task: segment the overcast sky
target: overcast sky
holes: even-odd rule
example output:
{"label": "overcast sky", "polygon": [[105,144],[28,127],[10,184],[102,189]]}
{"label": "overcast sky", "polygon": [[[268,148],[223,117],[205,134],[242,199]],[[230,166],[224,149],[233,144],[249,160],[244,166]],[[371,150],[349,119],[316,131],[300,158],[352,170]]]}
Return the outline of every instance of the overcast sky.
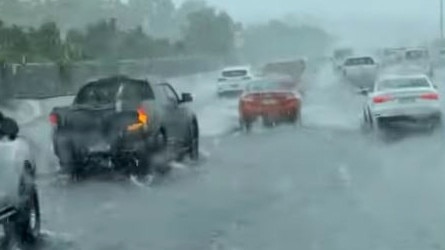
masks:
{"label": "overcast sky", "polygon": [[[278,16],[286,13],[293,12],[307,13],[314,15],[324,15],[330,17],[341,17],[345,15],[349,15],[354,14],[362,16],[380,15],[389,16],[402,16],[413,15],[417,17],[431,17],[432,14],[437,15],[439,4],[439,0],[272,0],[207,0],[208,2],[228,10],[234,16],[245,21],[257,20],[264,17]],[[179,3],[185,0],[174,0]]]}
{"label": "overcast sky", "polygon": [[[281,17],[287,14],[293,14],[305,17],[309,20],[317,20],[324,28],[341,36],[346,40],[360,39],[374,43],[380,41],[398,43],[402,41],[431,39],[439,33],[439,0],[272,0],[207,0],[210,4],[226,10],[237,20],[247,23],[265,21],[271,18]],[[175,0],[176,4],[185,0]]]}

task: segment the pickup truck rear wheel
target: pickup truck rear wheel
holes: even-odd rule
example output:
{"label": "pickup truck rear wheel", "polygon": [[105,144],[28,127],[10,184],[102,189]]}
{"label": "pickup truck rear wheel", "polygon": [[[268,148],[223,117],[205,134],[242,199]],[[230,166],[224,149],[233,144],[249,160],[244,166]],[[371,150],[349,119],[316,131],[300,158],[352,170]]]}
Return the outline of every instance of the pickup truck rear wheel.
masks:
{"label": "pickup truck rear wheel", "polygon": [[164,175],[170,172],[171,168],[169,164],[169,157],[168,139],[165,130],[161,130],[157,136],[156,143],[156,147],[157,147],[156,151],[156,155],[152,155],[150,159],[150,168],[153,168],[159,174]]}
{"label": "pickup truck rear wheel", "polygon": [[189,144],[189,150],[188,148],[190,159],[195,161],[199,159],[199,129],[197,124],[195,123],[197,122],[193,122],[190,129]]}
{"label": "pickup truck rear wheel", "polygon": [[131,165],[133,169],[131,169],[132,174],[134,174],[138,179],[143,180],[148,176],[152,174],[152,169],[151,169],[149,157],[145,154],[145,153],[141,152],[134,155],[132,161]]}

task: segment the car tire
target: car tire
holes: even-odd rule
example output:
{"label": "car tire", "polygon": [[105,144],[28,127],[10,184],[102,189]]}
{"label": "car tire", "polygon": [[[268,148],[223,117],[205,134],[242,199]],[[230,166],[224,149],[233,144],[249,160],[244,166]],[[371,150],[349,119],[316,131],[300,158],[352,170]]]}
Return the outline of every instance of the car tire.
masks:
{"label": "car tire", "polygon": [[68,150],[70,156],[72,156],[68,158],[68,160],[59,156],[59,167],[60,165],[59,173],[63,175],[68,175],[69,178],[73,181],[78,181],[85,177],[85,170],[83,164],[75,159],[80,158],[74,153],[75,151],[73,147],[70,147],[65,150]]}
{"label": "car tire", "polygon": [[41,224],[41,219],[39,199],[38,194],[34,186],[28,196],[27,200],[17,208],[17,212],[9,221],[4,224],[5,240],[8,242],[13,242],[15,241],[20,244],[33,244],[37,241],[40,234]]}
{"label": "car tire", "polygon": [[[154,161],[153,156],[150,160],[150,165],[149,167],[154,169],[158,174],[164,175],[170,172],[171,168],[171,167],[168,163],[170,162],[167,160],[169,156],[168,139],[165,130],[161,130],[156,137],[156,153],[157,155],[161,155],[161,161]],[[182,159],[177,159],[180,160]]]}
{"label": "car tire", "polygon": [[372,127],[373,132],[374,130],[374,135],[377,140],[386,142],[389,140],[390,140],[391,135],[388,124],[385,123],[378,119],[376,119],[373,124]]}
{"label": "car tire", "polygon": [[302,120],[301,111],[297,109],[298,110],[296,110],[290,114],[289,118],[289,122],[294,125],[302,126]]}
{"label": "car tire", "polygon": [[197,122],[192,122],[192,125],[190,126],[188,148],[188,153],[191,160],[195,161],[199,160],[199,128],[197,124]]}
{"label": "car tire", "polygon": [[248,119],[244,118],[241,118],[240,121],[240,125],[241,129],[247,131],[245,132],[250,132],[252,128],[252,121]]}
{"label": "car tire", "polygon": [[299,118],[298,111],[294,110],[296,111],[291,112],[288,116],[288,119],[289,123],[294,124],[294,125],[298,123],[297,122]]}
{"label": "car tire", "polygon": [[147,178],[147,177],[153,174],[150,158],[146,154],[146,152],[137,152],[128,157],[128,159],[125,159],[127,166],[128,169],[126,170],[129,174],[130,176],[134,176],[139,181],[144,183]]}
{"label": "car tire", "polygon": [[370,132],[373,128],[373,124],[372,119],[369,114],[365,109],[363,112],[362,124],[362,128],[365,133],[366,133]]}
{"label": "car tire", "polygon": [[65,173],[69,175],[69,178],[73,181],[79,181],[85,177],[85,175],[84,168],[82,164],[78,162],[72,162],[68,163],[60,163],[62,171],[62,173]]}
{"label": "car tire", "polygon": [[264,116],[262,120],[263,126],[267,128],[271,128],[274,127],[275,123],[275,122],[272,118],[265,116]]}
{"label": "car tire", "polygon": [[439,132],[443,130],[443,123],[442,118],[443,117],[439,116],[438,117],[432,120],[430,126],[429,124],[429,129],[430,133],[435,133],[433,132],[439,131]]}

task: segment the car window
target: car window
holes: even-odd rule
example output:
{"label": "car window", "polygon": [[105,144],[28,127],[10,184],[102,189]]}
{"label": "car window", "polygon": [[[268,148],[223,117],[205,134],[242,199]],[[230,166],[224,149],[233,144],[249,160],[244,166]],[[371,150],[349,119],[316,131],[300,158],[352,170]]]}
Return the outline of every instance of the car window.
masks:
{"label": "car window", "polygon": [[248,72],[247,70],[226,70],[228,71],[223,71],[222,74],[223,77],[236,77],[247,76]]}
{"label": "car window", "polygon": [[421,50],[413,50],[411,51],[407,51],[406,54],[406,59],[409,60],[414,60],[426,58],[428,54],[427,51]]}
{"label": "car window", "polygon": [[364,65],[371,65],[375,64],[374,60],[372,58],[368,57],[362,57],[360,58],[351,58],[346,60],[345,65],[347,66]]}
{"label": "car window", "polygon": [[90,83],[83,87],[78,93],[75,99],[74,103],[81,105],[101,105],[112,104],[119,100],[126,100],[137,101],[149,99],[153,99],[154,95],[151,87],[146,82],[137,80],[125,79],[113,78],[115,79],[105,79]]}
{"label": "car window", "polygon": [[167,85],[163,85],[163,89],[167,100],[172,103],[178,103],[179,99],[178,95],[177,94],[171,86]]}
{"label": "car window", "polygon": [[431,87],[431,86],[428,80],[424,78],[408,78],[404,79],[392,79],[384,80],[378,83],[377,85],[377,89],[378,91],[394,89],[409,88],[414,88]]}
{"label": "car window", "polygon": [[168,99],[166,95],[166,93],[164,89],[163,85],[155,85],[154,90],[156,98],[159,102],[163,104],[167,104],[168,103]]}
{"label": "car window", "polygon": [[90,84],[82,88],[77,95],[74,102],[76,104],[83,104],[81,105],[90,104],[109,104],[115,102],[116,85],[111,85],[101,84],[93,83],[95,84]]}

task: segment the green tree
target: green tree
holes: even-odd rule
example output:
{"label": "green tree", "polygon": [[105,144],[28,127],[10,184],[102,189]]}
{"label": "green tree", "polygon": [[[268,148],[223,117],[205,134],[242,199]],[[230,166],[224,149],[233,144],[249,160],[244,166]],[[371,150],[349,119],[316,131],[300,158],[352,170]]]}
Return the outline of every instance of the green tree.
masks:
{"label": "green tree", "polygon": [[54,22],[49,22],[41,25],[38,29],[34,31],[34,30],[30,32],[30,36],[32,41],[34,52],[42,57],[51,61],[55,61],[59,60],[62,56],[62,43],[59,29]]}
{"label": "green tree", "polygon": [[243,35],[245,42],[243,49],[243,52],[248,60],[262,62],[266,60],[270,60],[286,58],[295,58],[301,56],[322,56],[329,45],[332,38],[324,31],[317,27],[305,25],[289,25],[289,24],[279,20],[271,20],[269,22],[249,27],[243,31]]}
{"label": "green tree", "polygon": [[64,47],[65,57],[72,61],[82,60],[83,59],[87,59],[87,58],[84,52],[85,39],[85,35],[80,31],[76,29],[70,29],[67,33],[66,35]]}
{"label": "green tree", "polygon": [[188,14],[188,22],[183,30],[183,34],[186,50],[190,53],[212,55],[229,55],[233,52],[234,46],[234,39],[235,23],[227,13],[217,11],[213,8],[208,7],[192,13]]}
{"label": "green tree", "polygon": [[149,38],[143,31],[141,26],[138,27],[129,31],[124,34],[124,37],[120,45],[120,58],[131,59],[136,59],[148,57],[150,53],[148,46],[151,42]]}
{"label": "green tree", "polygon": [[93,58],[116,58],[117,56],[119,44],[119,36],[117,28],[115,18],[110,20],[103,20],[89,26],[88,26],[86,31],[85,36],[84,50],[87,55]]}
{"label": "green tree", "polygon": [[178,25],[179,26],[180,26],[188,21],[188,15],[194,12],[201,11],[201,10],[209,8],[208,4],[203,0],[186,0],[179,6],[175,14],[175,18]]}
{"label": "green tree", "polygon": [[173,35],[175,26],[174,18],[175,12],[175,7],[174,3],[170,0],[129,0],[128,7],[131,12],[135,26],[142,26],[143,30],[149,34],[158,37],[169,37]]}
{"label": "green tree", "polygon": [[5,27],[3,26],[0,30],[0,58],[8,62],[13,62],[20,63],[24,57],[29,57],[31,53],[30,43],[27,36],[26,32],[20,27],[16,25],[10,27]]}

